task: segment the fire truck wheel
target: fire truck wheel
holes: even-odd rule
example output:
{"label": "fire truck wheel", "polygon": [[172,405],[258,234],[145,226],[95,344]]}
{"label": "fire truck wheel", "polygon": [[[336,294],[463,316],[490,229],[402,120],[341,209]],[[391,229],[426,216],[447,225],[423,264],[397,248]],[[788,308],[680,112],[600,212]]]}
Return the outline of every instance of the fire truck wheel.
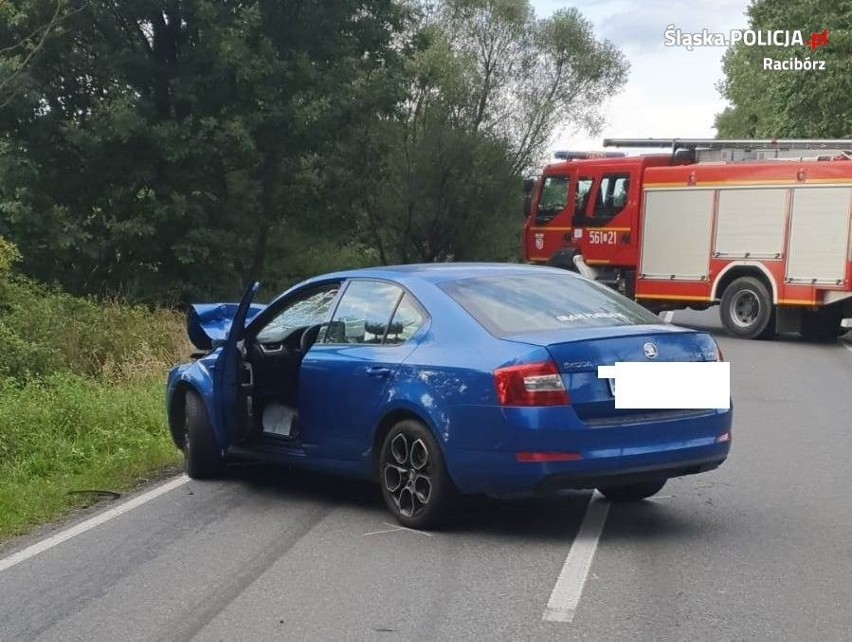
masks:
{"label": "fire truck wheel", "polygon": [[725,290],[721,299],[720,314],[722,323],[728,332],[734,336],[747,339],[764,338],[771,338],[774,334],[774,308],[771,296],[768,289],[759,279],[752,277],[741,277],[732,282]]}

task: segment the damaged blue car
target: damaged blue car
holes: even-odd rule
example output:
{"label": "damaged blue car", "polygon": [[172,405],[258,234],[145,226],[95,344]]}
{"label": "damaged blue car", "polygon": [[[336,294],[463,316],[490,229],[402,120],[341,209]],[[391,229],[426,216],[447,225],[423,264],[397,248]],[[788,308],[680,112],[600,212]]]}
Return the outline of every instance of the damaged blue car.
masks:
{"label": "damaged blue car", "polygon": [[721,361],[717,344],[709,334],[665,324],[644,308],[598,283],[556,268],[502,264],[434,264],[362,269],[318,276],[295,286],[265,305],[252,304],[260,284],[252,283],[239,304],[194,305],[188,315],[188,336],[202,353],[168,373],[167,410],[171,437],[184,454],[188,474],[195,479],[222,476],[230,459],[260,459],[378,481],[387,508],[404,526],[427,529],[439,524],[460,494],[517,496],[596,487],[612,501],[637,501],[657,493],[669,478],[715,469],[728,457],[732,410],[616,410],[612,382],[598,377],[597,367],[623,361]]}

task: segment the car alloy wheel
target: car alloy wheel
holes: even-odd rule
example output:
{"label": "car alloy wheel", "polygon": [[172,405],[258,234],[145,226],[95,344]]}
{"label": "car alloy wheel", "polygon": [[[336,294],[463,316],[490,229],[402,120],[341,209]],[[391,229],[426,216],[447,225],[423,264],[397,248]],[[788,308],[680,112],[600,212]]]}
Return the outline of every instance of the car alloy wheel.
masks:
{"label": "car alloy wheel", "polygon": [[377,474],[385,504],[389,510],[403,526],[418,529],[428,529],[438,527],[448,515],[458,496],[458,492],[447,472],[442,451],[429,428],[421,422],[413,419],[405,419],[393,426],[383,438],[377,460]]}
{"label": "car alloy wheel", "polygon": [[384,464],[383,481],[386,491],[391,495],[400,514],[409,518],[417,517],[427,508],[432,497],[431,458],[428,447],[421,438],[413,439],[401,431],[391,441]]}

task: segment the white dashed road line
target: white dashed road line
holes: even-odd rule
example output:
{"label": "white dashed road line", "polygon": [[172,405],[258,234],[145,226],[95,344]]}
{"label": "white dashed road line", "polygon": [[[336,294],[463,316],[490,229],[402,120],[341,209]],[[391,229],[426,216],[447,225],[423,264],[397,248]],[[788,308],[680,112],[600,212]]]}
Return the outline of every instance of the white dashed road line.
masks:
{"label": "white dashed road line", "polygon": [[592,562],[609,509],[609,504],[598,491],[594,491],[579,529],[552,592],[543,617],[543,621],[556,622],[572,622],[586,582]]}
{"label": "white dashed road line", "polygon": [[663,313],[663,319],[665,323],[671,323],[672,321],[674,312],[672,311],[667,311]]}
{"label": "white dashed road line", "polygon": [[99,514],[72,527],[62,531],[46,539],[36,543],[18,552],[0,560],[0,572],[1,572],[73,538],[134,509],[162,495],[187,483],[190,479],[185,475],[181,475],[147,492]]}

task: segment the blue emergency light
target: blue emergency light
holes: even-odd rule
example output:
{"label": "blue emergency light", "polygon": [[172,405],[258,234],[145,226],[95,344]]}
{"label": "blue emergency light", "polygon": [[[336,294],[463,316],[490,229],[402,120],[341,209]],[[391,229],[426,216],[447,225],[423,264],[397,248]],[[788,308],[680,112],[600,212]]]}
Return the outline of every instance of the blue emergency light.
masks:
{"label": "blue emergency light", "polygon": [[558,151],[554,153],[556,159],[568,161],[575,160],[579,160],[605,158],[618,158],[625,157],[626,153],[616,152],[584,152],[562,151]]}

